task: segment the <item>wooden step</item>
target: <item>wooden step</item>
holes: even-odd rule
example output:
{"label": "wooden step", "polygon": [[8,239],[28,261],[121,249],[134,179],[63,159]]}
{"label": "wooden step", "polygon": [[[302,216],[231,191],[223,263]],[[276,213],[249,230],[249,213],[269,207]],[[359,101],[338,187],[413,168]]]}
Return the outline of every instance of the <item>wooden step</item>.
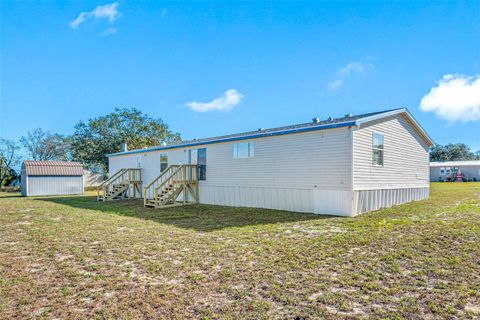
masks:
{"label": "wooden step", "polygon": [[151,207],[155,207],[156,205],[156,203],[154,202],[147,202],[146,201],[145,206]]}

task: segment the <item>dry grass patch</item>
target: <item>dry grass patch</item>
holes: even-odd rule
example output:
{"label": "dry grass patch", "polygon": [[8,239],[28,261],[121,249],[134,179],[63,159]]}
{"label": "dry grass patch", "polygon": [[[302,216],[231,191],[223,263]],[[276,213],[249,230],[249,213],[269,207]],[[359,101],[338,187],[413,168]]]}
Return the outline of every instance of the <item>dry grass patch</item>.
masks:
{"label": "dry grass patch", "polygon": [[480,184],[433,184],[431,199],[366,214],[356,218],[338,218],[260,209],[199,206],[158,210],[144,209],[139,201],[99,203],[91,196],[38,198],[24,198],[10,194],[0,194],[0,314],[5,318],[169,318],[231,319],[310,318],[479,318],[480,303]]}

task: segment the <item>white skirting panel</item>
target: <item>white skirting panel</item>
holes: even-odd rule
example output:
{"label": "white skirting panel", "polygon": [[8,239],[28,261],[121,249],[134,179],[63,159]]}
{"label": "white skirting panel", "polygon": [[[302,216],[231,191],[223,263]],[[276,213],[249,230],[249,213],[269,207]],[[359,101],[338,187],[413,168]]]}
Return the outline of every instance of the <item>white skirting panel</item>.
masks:
{"label": "white skirting panel", "polygon": [[429,195],[429,187],[420,187],[418,188],[407,188],[391,189],[369,190],[358,190],[354,191],[353,203],[355,215],[395,205],[426,199]]}
{"label": "white skirting panel", "polygon": [[252,207],[272,209],[300,212],[314,212],[313,196],[312,195],[313,190],[309,189],[291,188],[277,188],[263,187],[241,186],[218,186],[201,184],[199,188],[200,196],[200,203],[205,204],[245,207]]}
{"label": "white skirting panel", "polygon": [[352,216],[352,191],[322,190],[313,190],[314,204],[314,213],[319,214],[333,215],[346,216]]}
{"label": "white skirting panel", "polygon": [[346,191],[324,190],[300,188],[284,188],[241,186],[218,186],[201,184],[199,188],[200,194],[200,203],[207,204],[243,207],[253,207],[311,213],[331,215],[352,216],[352,191]]}

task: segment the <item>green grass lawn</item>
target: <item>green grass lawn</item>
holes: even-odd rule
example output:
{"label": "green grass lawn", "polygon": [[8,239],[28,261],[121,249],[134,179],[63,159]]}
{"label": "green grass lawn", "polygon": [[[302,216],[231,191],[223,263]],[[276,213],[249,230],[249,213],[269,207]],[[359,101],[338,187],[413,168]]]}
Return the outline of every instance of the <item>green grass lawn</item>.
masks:
{"label": "green grass lawn", "polygon": [[87,318],[198,318],[202,319],[325,318],[431,318],[480,318],[480,183],[445,183],[432,185],[430,199],[365,214],[355,218],[330,217],[260,209],[207,206],[191,206],[168,209],[144,209],[139,201],[100,203],[92,196],[35,198],[23,198],[15,194],[0,193],[0,318],[57,318],[64,319]]}

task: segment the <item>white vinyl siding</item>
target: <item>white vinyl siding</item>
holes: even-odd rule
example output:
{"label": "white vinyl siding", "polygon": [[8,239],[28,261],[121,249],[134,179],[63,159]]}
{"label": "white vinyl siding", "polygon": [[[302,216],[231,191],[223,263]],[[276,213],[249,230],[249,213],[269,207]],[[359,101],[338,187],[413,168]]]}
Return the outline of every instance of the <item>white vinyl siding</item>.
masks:
{"label": "white vinyl siding", "polygon": [[[354,131],[353,147],[354,149],[354,158],[353,177],[355,190],[368,189],[384,189],[428,186],[429,180],[429,147],[410,123],[403,115],[396,115],[379,120],[371,122]],[[384,138],[384,166],[372,166],[372,155],[373,149],[372,140],[372,136],[374,132],[383,134]]]}
{"label": "white vinyl siding", "polygon": [[201,184],[224,186],[254,186],[288,188],[313,188],[333,190],[349,190],[351,178],[350,171],[350,158],[351,150],[350,131],[346,128],[261,138],[253,140],[255,144],[255,156],[247,161],[239,161],[232,158],[232,143],[223,143],[208,145],[207,167],[208,175],[207,181]]}
{"label": "white vinyl siding", "polygon": [[142,156],[137,156],[136,161],[137,161],[136,166],[138,168],[142,168]]}
{"label": "white vinyl siding", "polygon": [[346,128],[334,129],[279,136],[260,138],[250,141],[255,143],[255,156],[247,161],[238,161],[232,158],[232,150],[234,142],[200,145],[193,148],[182,148],[109,157],[109,174],[112,175],[120,169],[136,167],[136,157],[141,156],[143,161],[142,180],[145,185],[159,174],[158,164],[160,160],[160,154],[167,154],[170,164],[183,164],[187,163],[189,149],[207,148],[207,181],[201,181],[199,185],[236,186],[254,186],[290,188],[300,188],[336,190],[351,190],[351,144],[350,131]]}

